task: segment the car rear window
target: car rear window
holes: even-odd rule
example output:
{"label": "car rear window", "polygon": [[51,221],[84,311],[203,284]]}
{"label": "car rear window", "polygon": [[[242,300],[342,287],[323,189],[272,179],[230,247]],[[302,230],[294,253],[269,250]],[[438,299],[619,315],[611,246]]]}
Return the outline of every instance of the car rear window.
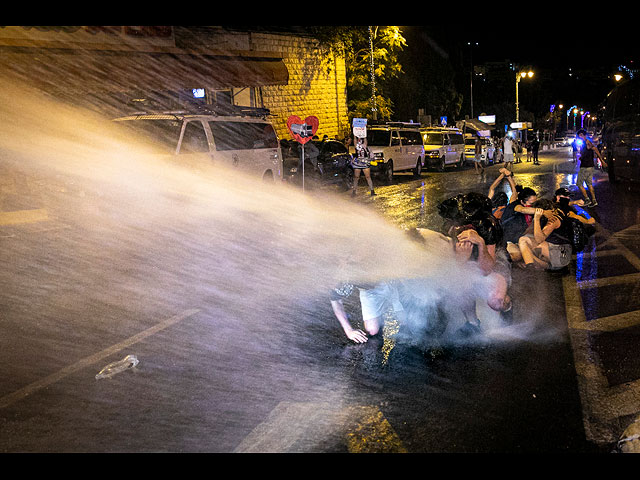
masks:
{"label": "car rear window", "polygon": [[390,146],[390,130],[375,130],[371,129],[367,131],[367,142],[368,146]]}
{"label": "car rear window", "polygon": [[416,130],[409,130],[407,131],[401,131],[400,134],[402,138],[402,145],[422,145],[422,139],[420,133]]}
{"label": "car rear window", "polygon": [[134,120],[127,120],[118,122],[118,124],[125,127],[132,138],[150,145],[160,152],[173,154],[176,150],[182,126],[182,121],[178,119],[136,119]]}
{"label": "car rear window", "polygon": [[278,140],[272,125],[268,123],[228,121],[210,121],[209,124],[214,138],[214,142],[218,151],[234,150],[245,150],[267,148],[277,148],[278,144]]}
{"label": "car rear window", "polygon": [[442,145],[443,143],[443,133],[427,132],[427,133],[423,133],[423,141],[425,145]]}

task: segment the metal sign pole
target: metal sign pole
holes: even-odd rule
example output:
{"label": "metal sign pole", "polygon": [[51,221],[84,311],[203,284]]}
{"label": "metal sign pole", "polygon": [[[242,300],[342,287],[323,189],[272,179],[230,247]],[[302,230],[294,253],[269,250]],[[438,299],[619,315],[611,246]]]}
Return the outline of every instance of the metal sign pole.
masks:
{"label": "metal sign pole", "polygon": [[301,144],[302,158],[302,185],[303,193],[305,190],[305,165],[304,148],[304,144],[305,143]]}

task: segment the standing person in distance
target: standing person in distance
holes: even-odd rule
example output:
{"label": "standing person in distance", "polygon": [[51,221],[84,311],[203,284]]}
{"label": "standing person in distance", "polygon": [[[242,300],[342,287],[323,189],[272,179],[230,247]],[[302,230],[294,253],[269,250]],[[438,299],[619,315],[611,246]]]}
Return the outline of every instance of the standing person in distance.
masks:
{"label": "standing person in distance", "polygon": [[513,163],[522,163],[521,159],[521,155],[522,147],[520,143],[517,139],[513,139],[513,149],[515,158],[515,162]]}
{"label": "standing person in distance", "polygon": [[513,171],[514,153],[514,147],[512,138],[508,134],[504,138],[504,158],[505,168]]}
{"label": "standing person in distance", "polygon": [[533,163],[535,165],[540,165],[538,156],[540,144],[540,142],[537,137],[534,137],[531,141],[531,147],[530,147],[532,151]]}
{"label": "standing person in distance", "polygon": [[[482,145],[480,137],[476,137],[475,146],[475,151],[474,162],[476,173],[484,174],[484,167],[482,164]],[[480,172],[477,171],[480,169]]]}
{"label": "standing person in distance", "polygon": [[[576,183],[585,200],[584,206],[589,207],[594,207],[598,205],[593,184],[594,162],[594,156],[598,157],[602,163],[603,167],[608,166],[596,146],[587,138],[587,132],[583,129],[577,131],[576,139],[580,139],[579,151],[580,167]],[[591,200],[585,188],[585,183],[591,195]]]}
{"label": "standing person in distance", "polygon": [[356,138],[355,149],[355,153],[352,158],[351,164],[354,172],[352,196],[356,196],[357,187],[359,182],[360,174],[363,171],[370,190],[371,197],[376,195],[371,177],[370,170],[371,154],[368,148],[366,138]]}

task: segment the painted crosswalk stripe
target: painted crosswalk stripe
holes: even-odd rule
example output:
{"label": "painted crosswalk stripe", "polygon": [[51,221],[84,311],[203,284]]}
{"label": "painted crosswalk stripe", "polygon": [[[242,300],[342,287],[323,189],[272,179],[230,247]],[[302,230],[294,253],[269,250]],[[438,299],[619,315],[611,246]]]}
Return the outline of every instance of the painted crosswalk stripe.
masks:
{"label": "painted crosswalk stripe", "polygon": [[143,340],[177,323],[198,313],[201,310],[195,309],[190,309],[167,319],[135,335],[101,351],[80,360],[50,375],[28,385],[14,392],[0,398],[0,408],[5,408],[22,399],[83,369],[105,359],[111,355],[118,353],[122,350]]}
{"label": "painted crosswalk stripe", "polygon": [[48,220],[48,214],[46,209],[31,209],[29,210],[22,210],[16,211],[0,212],[0,226],[39,222]]}

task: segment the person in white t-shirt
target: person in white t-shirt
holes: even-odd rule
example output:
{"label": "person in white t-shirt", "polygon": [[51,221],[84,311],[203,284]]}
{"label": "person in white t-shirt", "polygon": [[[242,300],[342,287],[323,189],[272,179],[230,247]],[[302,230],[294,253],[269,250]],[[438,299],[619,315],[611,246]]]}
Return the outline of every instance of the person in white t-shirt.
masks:
{"label": "person in white t-shirt", "polygon": [[504,156],[505,168],[509,169],[513,172],[514,150],[514,146],[512,138],[508,134],[504,139]]}

